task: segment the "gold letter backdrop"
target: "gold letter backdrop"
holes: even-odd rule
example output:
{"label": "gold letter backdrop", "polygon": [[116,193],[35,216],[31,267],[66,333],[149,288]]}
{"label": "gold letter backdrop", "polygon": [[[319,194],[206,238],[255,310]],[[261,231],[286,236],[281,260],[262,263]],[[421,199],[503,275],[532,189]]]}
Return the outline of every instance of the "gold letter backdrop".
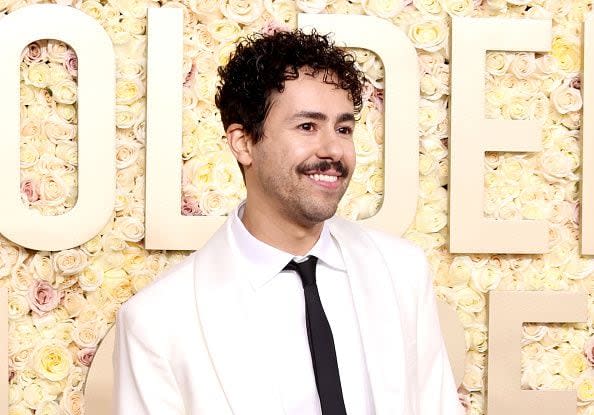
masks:
{"label": "gold letter backdrop", "polygon": [[[246,33],[296,27],[296,13],[340,13],[373,15],[387,20],[403,31],[416,48],[420,67],[420,191],[416,217],[404,236],[424,248],[434,269],[437,295],[454,307],[465,329],[467,350],[465,374],[459,394],[470,414],[484,414],[487,337],[487,293],[491,290],[583,290],[594,295],[594,262],[578,254],[581,82],[580,77],[582,24],[592,0],[251,0],[190,0],[179,2],[131,0],[60,0],[60,4],[72,5],[98,20],[112,39],[116,53],[117,193],[115,209],[109,223],[96,237],[79,247],[57,252],[29,251],[0,237],[0,285],[9,290],[9,414],[83,414],[83,382],[97,345],[113,322],[120,304],[190,252],[148,251],[143,248],[144,224],[146,41],[147,7],[177,7],[184,10],[183,125],[181,214],[188,215],[224,215],[245,195],[241,177],[223,139],[224,133],[213,100],[217,66],[226,62],[236,40]],[[536,18],[553,18],[553,38],[550,53],[488,51],[485,57],[486,118],[542,121],[542,152],[533,153],[487,153],[484,163],[484,214],[492,219],[541,219],[549,225],[550,252],[542,255],[451,255],[447,248],[449,55],[449,33],[452,16]],[[77,57],[68,46],[58,41],[38,40],[24,49],[21,71],[21,187],[23,203],[45,215],[57,215],[70,210],[77,200]],[[521,377],[522,389],[577,389],[579,414],[594,414],[594,342],[589,324],[527,324],[523,325]],[[383,195],[383,63],[371,52],[356,50],[357,64],[366,73],[365,103],[355,135],[359,163],[348,192],[341,205],[340,214],[353,219],[369,217],[377,211]],[[36,1],[0,0],[0,17]]]}

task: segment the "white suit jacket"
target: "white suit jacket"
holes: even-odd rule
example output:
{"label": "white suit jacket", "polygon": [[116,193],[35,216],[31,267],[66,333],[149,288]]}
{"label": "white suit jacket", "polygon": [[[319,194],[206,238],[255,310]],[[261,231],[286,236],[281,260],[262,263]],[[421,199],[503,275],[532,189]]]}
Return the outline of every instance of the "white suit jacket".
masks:
{"label": "white suit jacket", "polygon": [[[235,253],[229,243],[230,221],[226,221],[204,247],[170,268],[157,280],[124,303],[118,313],[114,359],[115,378],[114,387],[115,415],[282,415],[284,411],[279,393],[272,380],[262,371],[266,357],[257,339],[249,330],[249,304],[256,296],[246,276],[250,269],[240,269],[233,260]],[[422,251],[407,241],[361,227],[335,216],[328,221],[330,231],[340,247],[346,267],[361,334],[376,415],[458,415],[462,413],[440,330],[428,264]]]}

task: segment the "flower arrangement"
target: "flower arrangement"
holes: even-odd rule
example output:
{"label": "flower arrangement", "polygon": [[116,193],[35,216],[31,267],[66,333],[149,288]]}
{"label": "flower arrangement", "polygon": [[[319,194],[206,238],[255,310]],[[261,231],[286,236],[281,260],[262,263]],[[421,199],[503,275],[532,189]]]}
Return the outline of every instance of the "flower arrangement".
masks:
{"label": "flower arrangement", "polygon": [[[78,8],[100,22],[113,41],[117,58],[116,111],[117,137],[117,199],[112,219],[96,237],[79,247],[54,253],[28,251],[0,237],[0,285],[9,289],[9,415],[84,414],[83,381],[98,344],[114,321],[119,305],[151,281],[168,266],[181,260],[187,252],[146,251],[141,244],[144,236],[145,96],[146,8],[151,7],[179,7],[184,11],[184,60],[181,212],[185,215],[224,215],[246,195],[237,163],[226,148],[223,131],[214,102],[214,81],[217,66],[226,62],[236,40],[253,31],[267,32],[295,28],[297,12],[369,14],[388,20],[405,32],[417,50],[420,70],[420,188],[417,214],[405,236],[425,249],[433,268],[437,294],[455,308],[465,328],[467,350],[466,371],[459,393],[469,414],[484,414],[485,371],[487,347],[486,295],[491,289],[568,290],[580,288],[594,296],[594,262],[578,255],[578,196],[579,164],[581,33],[585,13],[591,9],[591,0],[197,0],[169,1],[119,0],[62,0],[58,2]],[[485,216],[498,219],[543,219],[549,222],[551,252],[543,255],[451,255],[447,250],[448,117],[449,85],[448,37],[451,16],[553,18],[554,37],[550,54],[487,52],[485,80],[487,118],[542,120],[544,151],[530,154],[488,153],[485,159]],[[74,206],[77,196],[77,56],[69,46],[56,40],[37,40],[23,51],[21,69],[21,191],[23,204],[45,215],[60,215]],[[522,347],[522,387],[530,389],[577,389],[579,414],[594,414],[594,331],[589,324],[525,324]],[[383,201],[383,67],[380,58],[365,50],[352,50],[368,81],[364,93],[364,105],[355,132],[358,166],[338,212],[355,220],[374,215]],[[32,2],[20,0],[0,0],[0,17]]]}

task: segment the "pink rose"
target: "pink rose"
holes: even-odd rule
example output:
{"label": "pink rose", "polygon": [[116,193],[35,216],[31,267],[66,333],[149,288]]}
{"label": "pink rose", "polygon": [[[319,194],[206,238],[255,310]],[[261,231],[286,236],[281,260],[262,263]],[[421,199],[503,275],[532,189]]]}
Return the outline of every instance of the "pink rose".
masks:
{"label": "pink rose", "polygon": [[25,61],[25,62],[29,64],[34,63],[38,63],[44,61],[47,57],[47,48],[42,43],[42,41],[36,41],[31,43],[23,50],[22,57]]}
{"label": "pink rose", "polygon": [[202,211],[197,200],[193,198],[185,196],[182,200],[182,206],[181,210],[183,215],[188,216],[197,216],[202,215]]}
{"label": "pink rose", "polygon": [[379,112],[383,112],[384,104],[384,90],[382,89],[374,88],[374,89],[371,96],[371,100],[376,108]]}
{"label": "pink rose", "polygon": [[465,410],[465,413],[469,413],[471,406],[470,396],[468,392],[464,393],[460,392],[458,392],[458,398],[460,403]]}
{"label": "pink rose", "polygon": [[264,24],[260,31],[261,34],[266,35],[271,35],[277,32],[282,32],[291,30],[288,26],[281,24],[274,20],[269,20],[264,23]]}
{"label": "pink rose", "polygon": [[71,76],[75,77],[77,76],[78,68],[78,59],[76,54],[73,50],[69,49],[65,52],[63,65],[64,67],[68,72]]}
{"label": "pink rose", "polygon": [[96,352],[96,348],[94,347],[90,347],[92,348],[84,348],[77,352],[77,358],[80,363],[85,366],[89,367],[93,359]]}
{"label": "pink rose", "polygon": [[29,202],[34,202],[39,200],[39,183],[32,179],[26,179],[21,182],[21,193],[24,194]]}
{"label": "pink rose", "polygon": [[28,295],[29,302],[32,310],[38,314],[43,315],[57,307],[60,302],[62,297],[62,293],[55,289],[45,280],[36,280],[32,287],[30,287]]}
{"label": "pink rose", "polygon": [[594,337],[591,337],[586,343],[584,347],[584,353],[588,361],[591,365],[594,365]]}
{"label": "pink rose", "polygon": [[189,87],[193,85],[194,83],[195,77],[197,70],[197,68],[194,62],[193,62],[190,70],[186,76],[183,85],[185,87]]}
{"label": "pink rose", "polygon": [[570,87],[573,88],[580,90],[581,88],[581,79],[579,75],[571,79],[570,83],[569,84]]}

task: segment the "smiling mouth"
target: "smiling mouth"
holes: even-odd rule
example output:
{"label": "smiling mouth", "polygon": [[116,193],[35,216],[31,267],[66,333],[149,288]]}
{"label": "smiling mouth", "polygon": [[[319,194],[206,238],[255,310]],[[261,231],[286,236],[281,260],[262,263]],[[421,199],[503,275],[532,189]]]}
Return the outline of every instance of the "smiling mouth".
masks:
{"label": "smiling mouth", "polygon": [[315,181],[332,183],[337,181],[338,180],[338,176],[327,175],[321,174],[311,174],[307,176]]}

